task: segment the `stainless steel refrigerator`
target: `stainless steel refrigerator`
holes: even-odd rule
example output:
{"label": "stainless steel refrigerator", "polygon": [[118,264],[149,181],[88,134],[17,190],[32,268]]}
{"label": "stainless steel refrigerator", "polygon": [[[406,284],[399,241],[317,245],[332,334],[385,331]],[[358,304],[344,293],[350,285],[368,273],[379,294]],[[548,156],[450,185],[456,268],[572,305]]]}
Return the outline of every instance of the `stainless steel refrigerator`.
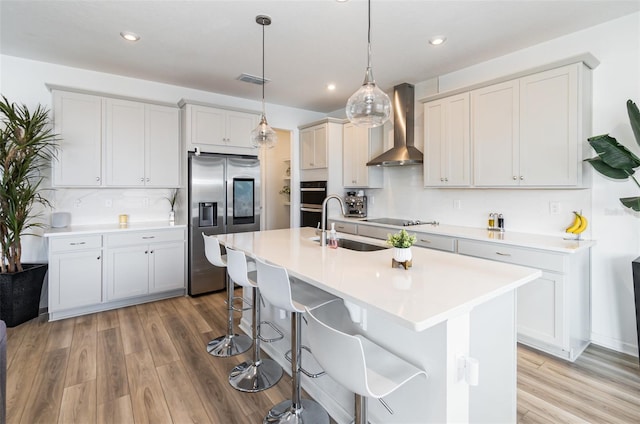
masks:
{"label": "stainless steel refrigerator", "polygon": [[205,257],[202,233],[209,235],[255,231],[260,230],[260,163],[256,157],[189,153],[188,163],[189,233],[189,272],[188,291],[189,295],[197,295],[225,289],[225,270],[211,265]]}

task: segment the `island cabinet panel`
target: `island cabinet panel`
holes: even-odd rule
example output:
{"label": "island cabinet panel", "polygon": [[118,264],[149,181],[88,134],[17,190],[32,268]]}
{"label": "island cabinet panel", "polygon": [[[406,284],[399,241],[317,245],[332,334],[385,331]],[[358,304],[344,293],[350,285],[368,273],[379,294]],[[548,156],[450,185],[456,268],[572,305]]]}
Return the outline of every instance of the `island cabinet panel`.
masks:
{"label": "island cabinet panel", "polygon": [[338,220],[332,220],[330,219],[327,221],[328,229],[330,229],[332,224],[335,224],[335,228],[337,232],[344,233],[352,234],[354,235],[358,234],[358,224],[354,223],[350,223]]}
{"label": "island cabinet panel", "polygon": [[386,240],[389,234],[397,232],[398,230],[392,228],[376,226],[368,225],[358,225],[358,235],[380,239]]}
{"label": "island cabinet panel", "polygon": [[147,231],[118,230],[97,233],[57,235],[53,232],[45,234],[48,241],[49,259],[49,320],[56,320],[185,294],[186,281],[185,266],[185,229],[181,226]]}
{"label": "island cabinet panel", "polygon": [[382,127],[372,128],[368,128],[358,127],[350,123],[346,123],[343,127],[343,186],[346,188],[382,188],[383,184],[383,167],[367,166],[367,162],[383,152],[383,140]]}
{"label": "island cabinet panel", "polygon": [[582,185],[582,154],[590,124],[590,74],[582,63],[557,68],[471,91],[471,136],[473,151],[474,185],[481,187],[574,187]]}
{"label": "island cabinet panel", "polygon": [[[421,247],[451,252],[456,252],[456,239],[452,237],[443,236],[426,233],[420,233],[415,233],[417,239],[415,245]],[[409,231],[410,234],[414,232]]]}
{"label": "island cabinet panel", "polygon": [[471,185],[470,146],[470,133],[469,92],[429,102],[424,104],[425,157],[424,164],[424,183],[426,187],[462,187]]}
{"label": "island cabinet panel", "polygon": [[78,307],[100,304],[102,300],[102,250],[101,236],[90,236],[68,237],[56,239],[49,246],[49,298],[48,307],[50,312],[55,312]]}
{"label": "island cabinet panel", "polygon": [[588,250],[567,254],[504,245],[500,244],[461,239],[458,242],[458,253],[492,260],[541,269],[543,273],[541,277],[517,290],[517,319],[518,341],[551,354],[573,361],[579,356],[589,343],[590,337],[590,299],[589,254]]}
{"label": "island cabinet panel", "polygon": [[258,125],[259,119],[258,114],[190,103],[181,100],[185,142],[188,151],[193,151],[197,148],[200,152],[221,153],[231,153],[256,155],[257,153],[251,142],[251,132]]}
{"label": "island cabinet panel", "polygon": [[66,186],[89,187],[102,185],[102,144],[103,134],[102,123],[103,119],[102,98],[97,96],[54,90],[53,95],[54,132],[60,136],[58,153],[53,160],[53,186]]}

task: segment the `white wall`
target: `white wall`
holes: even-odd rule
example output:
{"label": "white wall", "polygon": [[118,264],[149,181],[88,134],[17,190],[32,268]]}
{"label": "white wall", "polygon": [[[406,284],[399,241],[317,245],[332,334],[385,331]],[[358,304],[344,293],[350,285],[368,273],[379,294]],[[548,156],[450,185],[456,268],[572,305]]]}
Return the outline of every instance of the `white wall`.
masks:
{"label": "white wall", "polygon": [[[637,355],[631,260],[640,255],[640,214],[634,214],[620,205],[618,197],[640,195],[640,190],[631,182],[616,182],[606,180],[598,174],[593,175],[593,188],[588,190],[542,190],[422,189],[422,167],[406,168],[385,168],[385,190],[368,190],[370,202],[369,209],[371,215],[385,215],[426,220],[434,219],[447,224],[480,227],[486,225],[487,214],[492,211],[503,212],[508,230],[563,236],[562,231],[572,219],[571,210],[581,210],[590,218],[591,228],[585,237],[591,237],[598,242],[592,253],[592,338],[595,343],[632,354]],[[640,151],[631,133],[625,103],[630,98],[640,105],[640,14],[637,13],[468,68],[439,77],[439,91],[447,91],[500,77],[587,52],[592,53],[601,63],[593,72],[593,134],[610,133],[636,153]],[[421,110],[416,108],[416,146],[423,146]],[[561,202],[561,215],[550,215],[549,201]],[[456,210],[453,206],[453,200],[461,200],[462,209]],[[416,84],[416,98],[420,86]]]}
{"label": "white wall", "polygon": [[[136,98],[177,104],[182,98],[224,106],[261,111],[261,102],[238,98],[176,86],[29,60],[0,54],[0,92],[12,102],[23,103],[30,107],[42,104],[51,109],[52,105],[51,93],[45,88],[46,83]],[[54,209],[72,212],[72,224],[103,223],[116,222],[119,213],[129,213],[131,222],[164,220],[168,218],[169,205],[164,198],[169,192],[165,189],[56,189],[50,196]],[[298,126],[322,118],[325,114],[276,105],[267,104],[267,113],[270,124],[274,127],[292,131],[290,158],[295,162],[291,170],[298,170]],[[23,262],[44,261],[47,257],[42,238],[26,236],[23,240]],[[105,199],[112,199],[113,207],[105,208]],[[297,184],[300,176],[294,172],[292,179]],[[299,192],[293,190],[294,200]]]}

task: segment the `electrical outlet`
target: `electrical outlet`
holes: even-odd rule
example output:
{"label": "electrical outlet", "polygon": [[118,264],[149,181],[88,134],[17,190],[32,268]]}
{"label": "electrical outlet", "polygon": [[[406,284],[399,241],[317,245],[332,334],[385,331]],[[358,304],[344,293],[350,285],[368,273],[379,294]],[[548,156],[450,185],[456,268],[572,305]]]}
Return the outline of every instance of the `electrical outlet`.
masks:
{"label": "electrical outlet", "polygon": [[105,199],[104,204],[105,207],[107,208],[111,208],[113,206],[112,199]]}
{"label": "electrical outlet", "polygon": [[453,203],[453,208],[457,210],[460,210],[461,208],[461,200],[454,200]]}
{"label": "electrical outlet", "polygon": [[75,208],[80,208],[82,203],[80,199],[76,199],[78,200],[75,200],[74,205]]}
{"label": "electrical outlet", "polygon": [[552,215],[556,215],[560,214],[560,202],[554,201],[550,201],[549,204],[549,213]]}
{"label": "electrical outlet", "polygon": [[142,207],[144,208],[148,208],[149,206],[149,198],[145,197],[142,200]]}

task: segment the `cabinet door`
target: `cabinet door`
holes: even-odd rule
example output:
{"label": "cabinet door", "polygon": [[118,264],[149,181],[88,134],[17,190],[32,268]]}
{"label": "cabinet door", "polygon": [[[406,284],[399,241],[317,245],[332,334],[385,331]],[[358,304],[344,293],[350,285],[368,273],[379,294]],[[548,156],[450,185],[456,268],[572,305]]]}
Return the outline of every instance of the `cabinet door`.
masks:
{"label": "cabinet door", "polygon": [[474,186],[519,186],[519,148],[518,144],[519,132],[519,116],[518,112],[519,100],[518,80],[515,80],[471,91],[471,133],[474,155]]}
{"label": "cabinet door", "polygon": [[111,248],[107,250],[107,270],[106,274],[107,282],[107,294],[108,300],[112,300],[148,294],[149,289],[149,285],[148,281],[149,277],[148,267],[149,259],[148,247],[144,245],[136,245],[127,247]]}
{"label": "cabinet door", "polygon": [[301,169],[313,169],[315,168],[314,164],[315,158],[314,159],[315,151],[315,136],[313,128],[309,128],[300,131],[300,152],[301,158],[300,162],[301,166]]}
{"label": "cabinet door", "polygon": [[209,107],[193,105],[186,106],[191,108],[191,144],[196,145],[226,145],[225,123],[226,117],[226,111]]}
{"label": "cabinet door", "polygon": [[106,115],[106,184],[114,186],[139,186],[144,185],[145,178],[144,174],[145,118],[145,105],[141,103],[114,99],[105,99]]}
{"label": "cabinet door", "polygon": [[360,155],[359,150],[366,148],[362,141],[362,133],[361,129],[352,124],[345,124],[343,127],[343,187],[357,187],[360,182],[359,177],[361,177],[359,171],[359,166],[361,166]]}
{"label": "cabinet door", "polygon": [[102,179],[102,98],[95,96],[55,91],[53,95],[54,109],[54,132],[60,135],[59,148],[57,155],[53,160],[53,182],[55,186],[101,186]]}
{"label": "cabinet door", "polygon": [[523,342],[527,342],[529,337],[532,341],[546,343],[566,350],[570,349],[568,343],[565,346],[563,327],[564,323],[563,310],[564,299],[563,298],[564,278],[562,274],[543,272],[542,277],[517,289],[517,329],[519,337],[524,336]]}
{"label": "cabinet door", "polygon": [[151,293],[183,288],[185,287],[185,276],[184,269],[185,265],[184,252],[184,243],[167,243],[163,244],[153,244],[149,246],[149,279],[150,283],[149,292]]}
{"label": "cabinet door", "polygon": [[470,167],[470,138],[469,93],[464,93],[448,99],[446,113],[446,143],[443,149],[443,164],[445,171],[445,183],[449,186],[467,186],[471,184]]}
{"label": "cabinet door", "polygon": [[99,304],[102,300],[102,250],[80,251],[56,254],[52,255],[49,266],[49,310],[53,312],[71,308]]}
{"label": "cabinet door", "polygon": [[232,111],[226,111],[226,143],[231,146],[252,149],[254,148],[251,142],[251,133],[257,125],[259,119],[256,115],[247,113]]}
{"label": "cabinet door", "polygon": [[445,177],[443,162],[444,152],[441,150],[446,147],[446,122],[445,118],[446,98],[430,102],[424,104],[424,132],[425,142],[424,165],[424,182],[425,186],[445,186],[444,175]]}
{"label": "cabinet door", "polygon": [[179,169],[180,153],[179,130],[179,110],[171,107],[155,105],[145,105],[145,185],[153,187],[174,187],[179,186]]}
{"label": "cabinet door", "polygon": [[521,185],[544,186],[569,186],[577,184],[578,150],[580,143],[578,139],[578,86],[577,82],[578,64],[536,74],[520,79],[520,169]]}
{"label": "cabinet door", "polygon": [[327,125],[323,125],[319,126],[314,129],[314,168],[327,168],[327,149],[328,145],[327,140]]}

